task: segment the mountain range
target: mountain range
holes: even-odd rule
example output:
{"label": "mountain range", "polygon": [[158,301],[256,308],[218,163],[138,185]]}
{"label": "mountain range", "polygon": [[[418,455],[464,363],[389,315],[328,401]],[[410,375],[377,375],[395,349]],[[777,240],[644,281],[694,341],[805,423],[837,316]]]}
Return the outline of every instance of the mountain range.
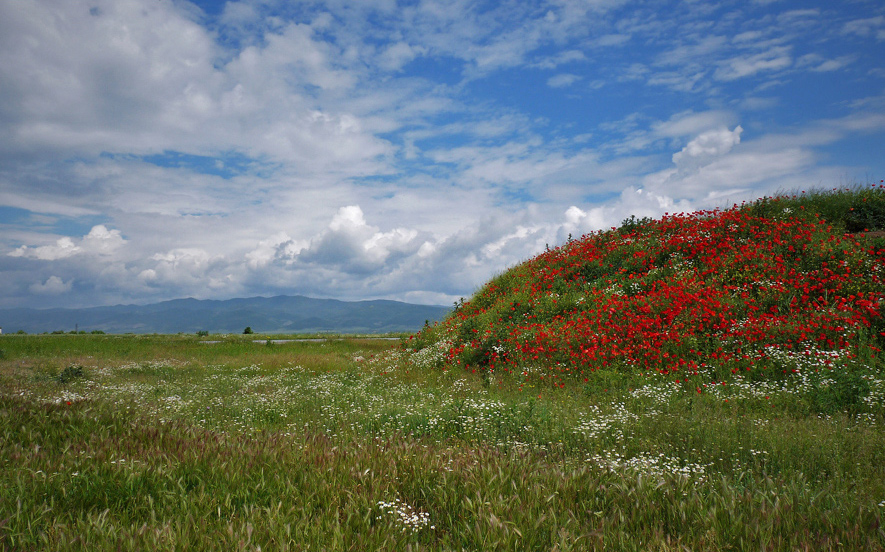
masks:
{"label": "mountain range", "polygon": [[433,322],[442,318],[451,311],[450,307],[412,304],[388,300],[357,301],[353,302],[297,296],[277,296],[214,300],[180,299],[145,305],[122,305],[72,309],[55,308],[47,309],[14,308],[0,310],[0,327],[6,334],[21,331],[32,333],[79,330],[89,332],[98,330],[108,333],[191,333],[201,331],[213,333],[242,333],[247,326],[257,333],[314,333],[318,332],[355,333],[411,332],[420,329],[426,321]]}

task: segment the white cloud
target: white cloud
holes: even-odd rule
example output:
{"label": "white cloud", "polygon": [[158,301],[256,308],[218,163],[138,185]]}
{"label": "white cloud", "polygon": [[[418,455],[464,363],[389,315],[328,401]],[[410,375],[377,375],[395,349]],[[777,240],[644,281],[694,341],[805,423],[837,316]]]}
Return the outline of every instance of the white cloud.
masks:
{"label": "white cloud", "polygon": [[723,81],[731,81],[755,75],[760,72],[770,72],[789,68],[793,63],[788,47],[775,47],[767,51],[755,54],[737,56],[723,61],[713,74],[715,79]]}
{"label": "white cloud", "polygon": [[210,255],[205,251],[194,248],[177,248],[164,253],[159,253],[152,256],[153,260],[158,261],[160,264],[173,270],[183,266],[196,267],[205,267],[208,263],[210,259]]}
{"label": "white cloud", "polygon": [[150,259],[155,262],[149,267],[139,271],[138,278],[144,284],[155,287],[175,286],[193,296],[204,297],[209,290],[227,288],[228,292],[237,289],[235,278],[231,271],[232,267],[230,262],[220,255],[214,255],[200,248],[176,248],[165,252],[154,254]]}
{"label": "white cloud", "polygon": [[740,33],[736,35],[731,40],[736,43],[752,43],[757,41],[764,37],[763,31],[755,30]]}
{"label": "white cloud", "polygon": [[[336,46],[316,36],[311,25],[292,23],[265,29],[259,43],[246,46],[226,61],[211,34],[170,3],[129,0],[99,2],[93,11],[83,2],[65,2],[54,6],[28,0],[0,7],[0,16],[8,22],[0,64],[4,117],[12,125],[0,140],[0,149],[34,155],[74,155],[106,152],[151,153],[170,149],[200,154],[236,149],[252,156],[296,163],[312,171],[342,171],[354,174],[380,170],[379,159],[392,152],[390,144],[374,135],[363,113],[350,112],[340,101],[356,84],[364,70]],[[398,124],[377,120],[391,129]],[[228,2],[227,12],[239,10]]]}
{"label": "white cloud", "polygon": [[220,19],[220,24],[240,29],[241,30],[247,27],[260,24],[260,15],[254,5],[244,2],[225,2],[223,10]]}
{"label": "white cloud", "polygon": [[780,23],[787,24],[793,23],[797,20],[808,18],[818,18],[820,15],[820,10],[816,9],[796,9],[794,10],[789,10],[778,15],[777,19]]}
{"label": "white cloud", "polygon": [[794,148],[770,152],[752,151],[720,156],[690,172],[679,171],[671,175],[660,188],[677,197],[694,197],[702,200],[741,194],[752,196],[754,191],[759,189],[761,184],[773,182],[806,172],[813,165],[814,157],[810,151]]}
{"label": "white cloud", "polygon": [[630,40],[631,36],[632,35],[626,34],[611,33],[599,37],[593,40],[593,45],[602,47],[623,45]]}
{"label": "white cloud", "polygon": [[587,59],[583,51],[579,50],[567,50],[558,53],[552,56],[547,56],[532,66],[544,69],[553,69],[561,65],[571,63],[584,61]]}
{"label": "white cloud", "polygon": [[332,231],[351,230],[359,231],[363,227],[367,227],[363,213],[359,206],[354,205],[340,208],[330,223],[329,227]]}
{"label": "white cloud", "polygon": [[[743,144],[740,139],[742,129],[739,125],[733,130],[722,128],[706,132],[698,136],[673,156],[674,166],[643,177],[643,187],[647,192],[680,201],[689,200],[695,208],[707,208],[715,206],[730,206],[730,202],[753,199],[767,193],[808,187],[807,182],[838,178],[838,170],[815,169],[815,154],[809,147],[837,140],[837,133],[810,128],[794,135],[765,136]],[[735,148],[740,142],[741,149]]]}
{"label": "white cloud", "polygon": [[737,126],[734,130],[730,131],[725,127],[705,132],[692,140],[679,152],[673,155],[672,160],[679,170],[690,170],[708,164],[717,158],[730,152],[734,146],[740,143],[740,136],[743,131],[742,126]]}
{"label": "white cloud", "polygon": [[278,244],[274,257],[291,266],[308,264],[331,267],[349,273],[365,274],[379,270],[389,270],[403,258],[417,253],[424,244],[417,229],[397,228],[384,232],[366,222],[362,209],[357,204],[340,208],[334,216],[325,231],[311,238],[305,247],[291,247],[292,242],[282,242]]}
{"label": "white cloud", "polygon": [[779,99],[774,97],[761,97],[751,96],[745,98],[739,102],[739,106],[743,109],[749,111],[753,111],[764,110],[772,108],[779,104]]}
{"label": "white cloud", "polygon": [[548,79],[547,82],[548,86],[555,88],[562,88],[570,86],[582,78],[577,75],[565,73],[563,74],[559,74]]}
{"label": "white cloud", "polygon": [[289,235],[284,232],[280,232],[265,240],[260,240],[257,247],[245,255],[249,268],[253,269],[259,269],[267,265],[276,258],[278,251],[282,251],[286,256],[291,256],[295,255],[310,244],[306,243],[299,246],[292,239]]}
{"label": "white cloud", "polygon": [[21,257],[47,261],[52,261],[66,258],[83,253],[93,255],[109,255],[126,243],[119,230],[109,230],[103,225],[97,225],[85,236],[76,242],[70,237],[59,238],[54,244],[34,247],[22,245],[7,255],[14,257]]}
{"label": "white cloud", "polygon": [[127,242],[122,236],[120,231],[115,229],[109,230],[103,225],[96,225],[91,230],[82,240],[81,245],[83,251],[98,255],[111,255]]}
{"label": "white cloud", "polygon": [[42,283],[35,283],[29,286],[29,290],[33,293],[40,295],[59,295],[70,291],[72,288],[73,281],[64,282],[62,279],[57,276],[52,276]]}
{"label": "white cloud", "polygon": [[726,36],[713,35],[704,37],[695,42],[684,44],[680,44],[657,55],[657,63],[661,65],[683,65],[693,63],[697,63],[698,60],[705,59],[724,50],[728,41]]}
{"label": "white cloud", "polygon": [[846,56],[842,56],[832,59],[827,59],[817,54],[807,54],[797,59],[796,66],[802,68],[807,68],[812,71],[817,72],[827,72],[839,70],[849,65],[856,60],[856,56],[852,55]]}
{"label": "white cloud", "polygon": [[62,259],[77,254],[82,250],[68,237],[64,237],[58,239],[54,245],[41,246],[32,248],[24,245],[9,253],[9,256],[16,257],[23,257],[42,260],[53,260]]}
{"label": "white cloud", "polygon": [[386,48],[379,57],[379,66],[383,69],[389,71],[399,71],[405,65],[426,52],[426,48],[422,47],[414,47],[404,42],[398,42]]}
{"label": "white cloud", "polygon": [[130,0],[96,2],[90,6],[83,2],[38,2],[23,0],[0,8],[6,26],[2,34],[6,37],[0,45],[5,55],[0,58],[0,78],[7,83],[4,87],[4,100],[8,109],[18,113],[15,124],[3,143],[4,148],[29,151],[61,148],[84,151],[104,149],[113,144],[117,147],[145,147],[150,139],[144,130],[165,119],[165,107],[180,94],[169,95],[169,91],[186,89],[187,84],[211,80],[214,47],[208,33],[179,13],[167,2],[146,3]]}
{"label": "white cloud", "polygon": [[650,73],[647,81],[649,85],[656,86],[663,86],[681,92],[689,92],[696,91],[701,87],[697,86],[704,81],[706,75],[705,71],[693,70],[689,70],[684,72],[670,71],[656,72]]}
{"label": "white cloud", "polygon": [[701,112],[688,111],[675,114],[666,121],[655,124],[653,128],[655,134],[668,137],[681,137],[699,134],[715,128],[732,125],[736,120],[736,116],[732,111],[718,110],[710,110]]}
{"label": "white cloud", "polygon": [[842,29],[844,33],[858,35],[864,37],[874,37],[877,41],[885,40],[885,16],[875,16],[875,17],[855,19],[847,22],[843,25]]}

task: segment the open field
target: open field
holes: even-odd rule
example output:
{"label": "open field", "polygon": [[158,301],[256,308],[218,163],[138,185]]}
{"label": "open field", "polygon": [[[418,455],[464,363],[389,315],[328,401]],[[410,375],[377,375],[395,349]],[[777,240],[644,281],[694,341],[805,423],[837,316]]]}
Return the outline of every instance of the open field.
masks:
{"label": "open field", "polygon": [[428,349],[409,354],[388,340],[349,338],[269,344],[238,336],[208,338],[219,343],[204,343],[192,336],[0,336],[0,548],[16,550],[885,550],[885,376],[875,358],[848,361],[847,378],[833,379],[824,356],[802,353],[783,360],[797,371],[784,379],[718,381],[711,371],[685,379],[599,370],[587,384],[576,380],[554,385],[492,378],[467,371],[435,368],[445,352]]}

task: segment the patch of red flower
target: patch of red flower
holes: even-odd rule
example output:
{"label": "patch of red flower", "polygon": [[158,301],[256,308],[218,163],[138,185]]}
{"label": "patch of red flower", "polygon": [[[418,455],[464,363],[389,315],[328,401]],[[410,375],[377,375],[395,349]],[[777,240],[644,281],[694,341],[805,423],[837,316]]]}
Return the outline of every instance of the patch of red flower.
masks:
{"label": "patch of red flower", "polygon": [[805,213],[761,217],[742,207],[667,216],[660,220],[633,220],[618,229],[591,234],[541,254],[494,279],[437,327],[429,328],[416,342],[445,339],[450,342],[449,361],[467,369],[539,374],[555,383],[569,376],[579,377],[605,366],[661,373],[692,373],[705,363],[729,363],[739,369],[749,369],[765,358],[765,348],[839,350],[854,355],[862,345],[876,349],[882,327],[885,251],[870,248],[853,235],[838,234],[823,220]]}

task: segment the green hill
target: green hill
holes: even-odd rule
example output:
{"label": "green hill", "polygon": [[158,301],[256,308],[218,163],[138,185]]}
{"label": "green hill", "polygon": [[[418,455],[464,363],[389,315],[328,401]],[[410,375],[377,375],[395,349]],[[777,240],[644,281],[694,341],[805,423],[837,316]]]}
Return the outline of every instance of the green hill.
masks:
{"label": "green hill", "polygon": [[440,367],[456,367],[520,385],[530,381],[564,387],[569,381],[590,382],[598,370],[662,375],[678,379],[699,375],[721,381],[738,372],[751,379],[774,378],[799,371],[804,363],[817,369],[871,361],[880,351],[883,340],[885,237],[885,186],[877,185],[765,198],[728,209],[669,215],[658,220],[630,218],[617,228],[588,235],[549,250],[495,277],[441,322],[418,333],[410,342],[411,350]]}

